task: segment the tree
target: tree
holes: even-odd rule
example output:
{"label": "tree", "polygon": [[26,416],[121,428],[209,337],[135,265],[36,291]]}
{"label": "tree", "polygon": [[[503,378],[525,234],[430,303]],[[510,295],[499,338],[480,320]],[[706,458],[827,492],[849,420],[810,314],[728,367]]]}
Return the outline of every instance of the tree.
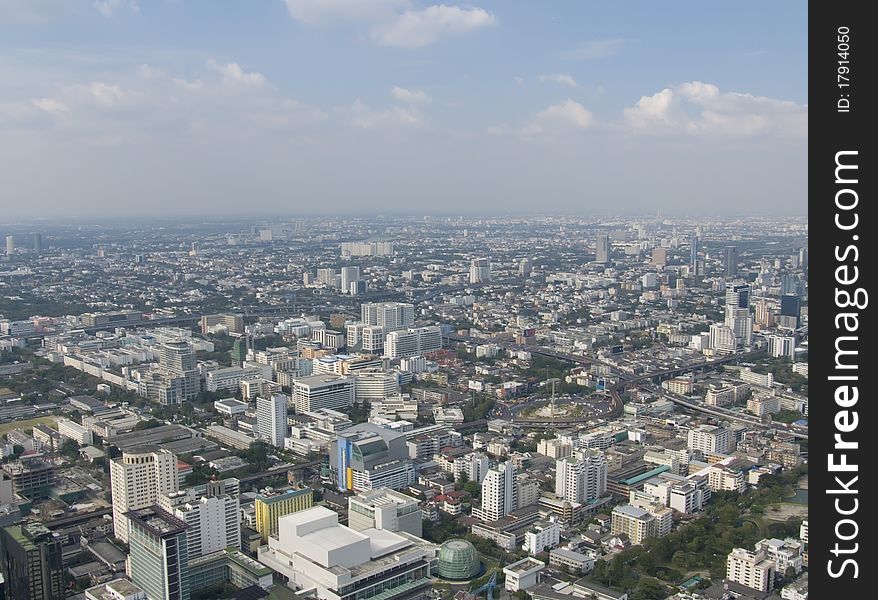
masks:
{"label": "tree", "polygon": [[74,441],[70,439],[65,439],[60,448],[60,455],[72,461],[76,461],[79,457],[79,445]]}
{"label": "tree", "polygon": [[480,494],[481,489],[481,485],[474,481],[467,481],[463,486],[463,490],[468,493],[474,498],[478,498]]}

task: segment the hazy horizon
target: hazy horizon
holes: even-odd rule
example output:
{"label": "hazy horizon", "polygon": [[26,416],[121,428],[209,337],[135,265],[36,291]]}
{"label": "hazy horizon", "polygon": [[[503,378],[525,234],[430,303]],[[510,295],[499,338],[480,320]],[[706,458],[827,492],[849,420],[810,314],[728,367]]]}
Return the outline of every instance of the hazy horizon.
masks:
{"label": "hazy horizon", "polygon": [[536,215],[633,218],[661,213],[663,217],[804,216],[807,211],[807,6],[797,2],[708,5],[693,1],[662,5],[646,2],[622,6],[564,1],[548,5],[487,1],[445,4],[411,0],[272,0],[261,3],[112,0],[0,0],[0,222],[142,218],[261,219],[351,215],[472,217]]}

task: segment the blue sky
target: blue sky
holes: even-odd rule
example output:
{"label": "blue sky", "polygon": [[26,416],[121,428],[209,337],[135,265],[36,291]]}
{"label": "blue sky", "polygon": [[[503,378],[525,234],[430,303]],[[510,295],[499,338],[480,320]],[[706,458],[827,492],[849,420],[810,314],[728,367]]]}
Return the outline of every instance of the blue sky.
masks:
{"label": "blue sky", "polygon": [[9,217],[70,214],[317,214],[325,212],[487,213],[524,212],[651,214],[660,206],[664,214],[801,214],[805,212],[807,128],[806,2],[692,2],[490,1],[440,4],[411,0],[0,0],[0,166],[6,185],[0,204]]}

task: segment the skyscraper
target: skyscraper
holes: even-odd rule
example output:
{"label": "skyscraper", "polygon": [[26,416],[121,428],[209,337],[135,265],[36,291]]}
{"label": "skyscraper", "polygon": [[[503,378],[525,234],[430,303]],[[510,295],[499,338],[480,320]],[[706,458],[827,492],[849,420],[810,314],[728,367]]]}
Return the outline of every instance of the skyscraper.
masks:
{"label": "skyscraper", "polygon": [[283,394],[274,394],[269,398],[257,397],[257,403],[256,426],[258,437],[265,440],[272,445],[278,447],[284,447],[284,440],[287,435],[287,415],[288,397]]}
{"label": "skyscraper", "polygon": [[32,234],[33,248],[34,253],[41,253],[43,250],[43,243],[42,234],[37,232]]}
{"label": "skyscraper", "polygon": [[517,505],[517,490],[515,473],[517,468],[510,462],[503,462],[488,470],[482,483],[481,498],[482,506],[472,512],[480,519],[487,522],[495,521],[515,510]]}
{"label": "skyscraper", "polygon": [[408,328],[414,324],[415,312],[414,305],[409,303],[391,302],[380,302],[378,303],[363,303],[361,306],[361,320],[365,325],[382,327],[385,333]]}
{"label": "skyscraper", "polygon": [[185,522],[156,506],[143,509],[130,511],[125,515],[130,523],[129,550],[130,576],[133,582],[144,590],[150,600],[188,600],[190,595],[188,544],[186,533],[188,526]]}
{"label": "skyscraper", "polygon": [[470,283],[473,284],[488,282],[491,280],[491,272],[490,261],[486,258],[478,258],[473,260],[472,258],[470,270]]}
{"label": "skyscraper", "polygon": [[596,242],[596,262],[600,264],[609,264],[610,242],[609,235],[598,235]]}
{"label": "skyscraper", "polygon": [[726,288],[725,305],[736,308],[749,308],[749,300],[751,288],[748,284],[727,284]]}
{"label": "skyscraper", "polygon": [[690,236],[690,259],[689,263],[693,274],[697,275],[697,269],[698,257],[700,249],[700,238],[696,235]]}
{"label": "skyscraper", "polygon": [[65,596],[65,577],[63,563],[61,539],[39,523],[27,523],[0,528],[0,569],[5,580],[5,599],[10,600],[62,600]]}
{"label": "skyscraper", "polygon": [[528,258],[523,258],[519,263],[519,276],[526,278],[530,276],[532,271],[532,261]]}
{"label": "skyscraper", "polygon": [[725,246],[724,263],[724,275],[727,277],[735,277],[738,273],[738,250],[737,246]]}
{"label": "skyscraper", "polygon": [[131,510],[146,508],[155,504],[160,494],[168,494],[179,490],[179,476],[176,456],[168,450],[154,451],[146,449],[140,451],[124,452],[122,456],[112,459],[110,463],[110,476],[113,507],[114,533],[115,537],[128,542],[128,521],[124,514]]}
{"label": "skyscraper", "polygon": [[14,237],[11,235],[7,235],[5,239],[6,245],[6,254],[10,256],[14,253],[15,245]]}
{"label": "skyscraper", "polygon": [[198,374],[196,369],[197,365],[196,354],[186,340],[165,342],[159,349],[159,365],[179,380],[179,394],[172,395],[168,403],[179,404],[184,400],[193,399],[199,392],[200,384]]}
{"label": "skyscraper", "polygon": [[575,451],[572,456],[558,460],[556,464],[556,495],[571,502],[587,503],[600,497],[606,493],[607,481],[607,465],[604,453],[596,449],[588,449],[580,451]]}
{"label": "skyscraper", "polygon": [[350,293],[351,283],[360,280],[360,268],[357,266],[350,266],[348,267],[342,267],[340,271],[341,283],[340,281],[341,288],[341,292],[346,294]]}
{"label": "skyscraper", "polygon": [[222,481],[213,481],[181,491],[159,496],[157,504],[164,510],[188,524],[186,533],[189,560],[223,550],[228,547],[240,547],[241,537],[239,490],[238,479],[230,478]]}

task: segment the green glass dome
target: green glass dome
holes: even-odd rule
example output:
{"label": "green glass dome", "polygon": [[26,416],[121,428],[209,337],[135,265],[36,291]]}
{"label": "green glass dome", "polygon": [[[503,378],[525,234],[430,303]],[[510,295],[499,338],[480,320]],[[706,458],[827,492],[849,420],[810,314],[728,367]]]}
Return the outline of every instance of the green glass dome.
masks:
{"label": "green glass dome", "polygon": [[479,574],[480,568],[479,556],[473,545],[468,541],[460,539],[454,539],[443,543],[439,550],[437,574],[443,579],[462,580],[471,579]]}

